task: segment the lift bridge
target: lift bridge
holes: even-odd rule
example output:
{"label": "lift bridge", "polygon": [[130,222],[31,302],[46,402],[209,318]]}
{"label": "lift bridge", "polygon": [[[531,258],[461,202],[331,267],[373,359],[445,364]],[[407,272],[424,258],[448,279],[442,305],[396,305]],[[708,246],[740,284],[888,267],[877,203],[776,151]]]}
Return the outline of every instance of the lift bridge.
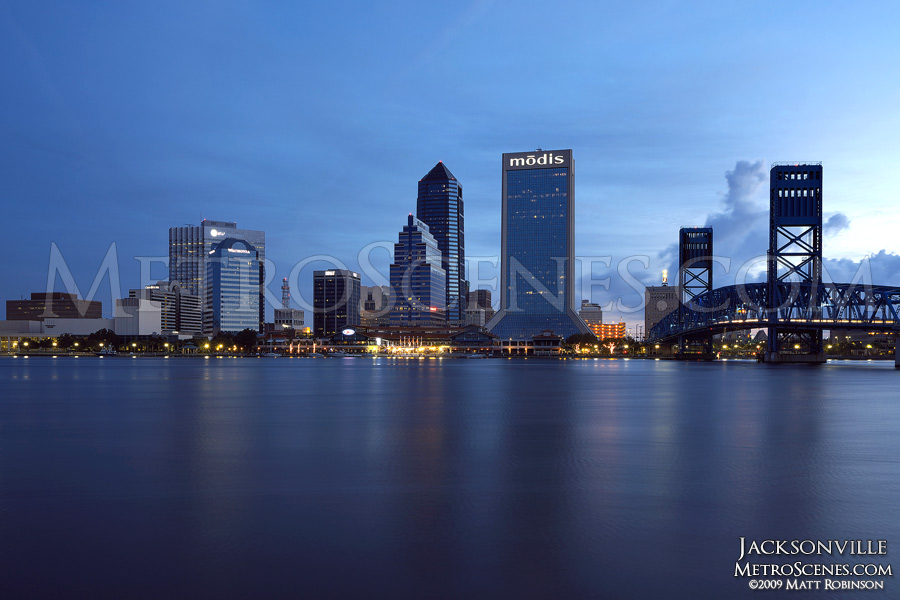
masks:
{"label": "lift bridge", "polygon": [[[823,331],[835,329],[893,333],[896,341],[900,329],[900,288],[862,283],[831,283],[822,281],[822,163],[774,163],[770,172],[770,224],[766,281],[713,288],[713,232],[711,228],[681,228],[679,243],[679,306],[650,329],[647,341],[675,346],[676,352],[684,356],[712,356],[712,336],[737,330],[766,329],[768,336],[766,350],[760,353],[761,361],[779,363],[824,363]],[[900,344],[896,344],[896,365],[900,368]]]}

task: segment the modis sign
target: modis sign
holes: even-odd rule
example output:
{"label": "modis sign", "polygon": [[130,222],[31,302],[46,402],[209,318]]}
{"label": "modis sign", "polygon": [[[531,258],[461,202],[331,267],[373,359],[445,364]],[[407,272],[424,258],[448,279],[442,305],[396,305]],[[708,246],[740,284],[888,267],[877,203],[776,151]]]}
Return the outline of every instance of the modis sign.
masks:
{"label": "modis sign", "polygon": [[560,167],[569,166],[571,158],[571,150],[563,150],[545,151],[539,150],[534,152],[506,154],[503,155],[504,169],[508,170],[513,169],[523,169],[549,167]]}

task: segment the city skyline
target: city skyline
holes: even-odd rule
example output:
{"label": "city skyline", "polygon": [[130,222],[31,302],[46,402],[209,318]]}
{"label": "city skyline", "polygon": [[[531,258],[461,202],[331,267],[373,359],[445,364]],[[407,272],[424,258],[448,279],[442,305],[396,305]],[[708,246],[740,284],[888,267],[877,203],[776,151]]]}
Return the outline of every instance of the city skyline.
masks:
{"label": "city skyline", "polygon": [[[427,40],[407,25],[430,19],[436,7],[369,8],[344,21],[331,14],[338,7],[313,7],[314,16],[289,8],[222,7],[209,29],[204,11],[175,5],[132,8],[4,6],[0,12],[7,80],[18,82],[0,102],[5,136],[0,151],[7,221],[4,234],[17,250],[17,262],[4,265],[0,296],[11,300],[45,288],[52,243],[57,245],[82,293],[87,291],[112,242],[116,244],[121,295],[141,285],[139,257],[165,256],[165,229],[204,218],[232,220],[267,232],[267,255],[276,260],[269,286],[272,295],[297,262],[319,255],[333,256],[365,275],[357,253],[375,243],[372,264],[386,278],[397,219],[412,210],[418,178],[440,159],[466,184],[466,253],[468,257],[500,256],[500,154],[536,147],[572,147],[578,155],[575,256],[611,258],[594,277],[611,276],[610,289],[575,295],[604,306],[621,296],[624,308],[641,303],[618,269],[629,255],[648,258],[624,264],[642,284],[658,284],[662,268],[671,270],[679,227],[713,226],[717,251],[739,263],[766,252],[768,166],[777,161],[822,161],[830,174],[822,192],[825,212],[824,267],[837,280],[850,280],[862,256],[876,255],[876,282],[900,283],[900,249],[893,233],[900,224],[895,204],[900,175],[892,173],[893,139],[898,123],[893,31],[897,6],[880,3],[878,23],[852,8],[799,4],[772,12],[711,4],[688,12],[663,2],[647,7],[652,21],[635,9],[582,5],[562,9],[524,4],[511,14],[494,2],[475,2],[449,13],[440,32]],[[546,90],[536,90],[511,75],[524,66],[548,79]],[[333,265],[310,263],[298,281],[297,296],[311,299],[312,271]],[[293,25],[310,17],[326,25],[296,37]],[[643,312],[606,311],[608,319],[640,323]],[[162,264],[155,264],[148,281],[166,279]],[[229,28],[241,31],[250,44],[231,42]],[[96,297],[112,307],[105,282]],[[378,40],[354,32],[381,30]],[[500,274],[481,264],[487,280]],[[354,177],[341,176],[351,164]]]}

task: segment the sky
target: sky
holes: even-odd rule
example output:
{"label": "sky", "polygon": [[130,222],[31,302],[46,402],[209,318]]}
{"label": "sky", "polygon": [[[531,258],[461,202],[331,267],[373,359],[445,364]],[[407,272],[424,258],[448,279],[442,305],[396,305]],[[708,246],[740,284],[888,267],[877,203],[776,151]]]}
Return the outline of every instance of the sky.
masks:
{"label": "sky", "polygon": [[[823,162],[826,272],[841,282],[865,273],[877,283],[900,286],[900,169],[896,168],[900,123],[900,56],[898,3],[777,2],[364,2],[44,2],[0,0],[0,190],[7,255],[0,274],[0,299],[14,299],[47,289],[48,274],[59,292],[69,285],[104,302],[104,314],[112,314],[112,298],[165,277],[168,228],[209,219],[236,221],[239,227],[266,231],[272,297],[280,298],[281,277],[290,277],[296,302],[310,302],[312,270],[342,265],[363,272],[363,284],[386,284],[391,246],[416,203],[417,181],[441,159],[463,186],[469,279],[479,288],[497,286],[500,247],[501,153],[572,148],[575,160],[575,253],[580,259],[575,294],[605,306],[604,321],[643,322],[641,286],[658,284],[662,268],[674,273],[674,247],[679,227],[713,225],[716,253],[729,259],[731,268],[715,272],[715,286],[731,283],[738,272],[754,273],[753,259],[765,253],[768,232],[768,172],[772,161]],[[116,267],[95,284],[103,264]]]}

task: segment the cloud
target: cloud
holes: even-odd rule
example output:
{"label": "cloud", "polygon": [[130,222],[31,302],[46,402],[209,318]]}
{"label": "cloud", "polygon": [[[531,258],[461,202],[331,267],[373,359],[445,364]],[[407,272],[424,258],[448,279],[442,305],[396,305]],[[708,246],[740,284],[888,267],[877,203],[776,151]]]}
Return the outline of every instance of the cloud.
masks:
{"label": "cloud", "polygon": [[846,215],[842,213],[834,213],[824,224],[824,230],[830,234],[836,234],[850,227],[850,221]]}
{"label": "cloud", "polygon": [[[727,274],[724,266],[718,265],[714,271],[714,286],[719,287],[733,282],[735,272],[743,265],[752,259],[765,255],[768,244],[769,213],[764,186],[768,181],[768,174],[764,161],[753,162],[742,160],[736,163],[734,169],[724,172],[728,188],[722,197],[723,211],[708,214],[704,226],[713,228],[713,243],[714,253],[730,265]],[[678,244],[674,243],[660,253],[659,258],[669,271],[671,281],[677,284],[678,262]]]}
{"label": "cloud", "polygon": [[[714,267],[713,286],[717,288],[734,284],[736,276],[742,281],[764,281],[766,277],[766,265],[765,258],[768,246],[769,226],[768,172],[765,161],[739,160],[724,175],[728,190],[720,194],[720,209],[707,215],[703,226],[713,228],[714,254],[729,266],[718,264]],[[670,285],[678,285],[678,245],[674,242],[658,254],[655,260],[648,260],[649,269],[640,256],[619,260],[615,258],[607,272],[610,276],[608,291],[602,294],[601,302],[611,319],[621,317],[630,322],[640,322],[643,317],[643,293],[639,285],[660,285],[660,270],[666,267]],[[880,285],[900,285],[900,255],[883,251],[859,261],[847,259],[826,259],[823,264],[823,279],[827,281],[846,282],[858,281]],[[831,236],[850,228],[850,220],[843,212],[832,213],[824,224],[824,230]],[[588,290],[583,288],[582,297],[588,298]]]}
{"label": "cloud", "polygon": [[823,280],[844,283],[858,282],[877,285],[900,286],[900,255],[882,250],[876,254],[866,257],[859,261],[848,259],[825,259],[823,266]]}

